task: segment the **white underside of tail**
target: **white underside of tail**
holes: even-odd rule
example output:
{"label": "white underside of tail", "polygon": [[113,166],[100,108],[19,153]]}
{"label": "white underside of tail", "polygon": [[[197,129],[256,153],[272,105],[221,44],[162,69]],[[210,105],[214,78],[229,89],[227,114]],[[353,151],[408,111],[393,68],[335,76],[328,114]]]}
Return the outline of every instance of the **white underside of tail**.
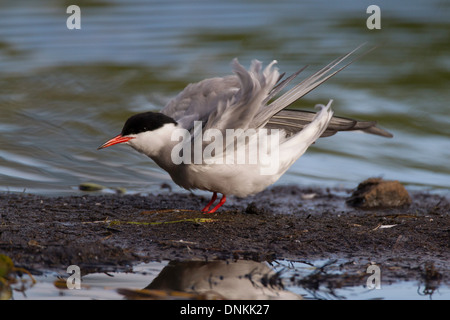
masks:
{"label": "white underside of tail", "polygon": [[305,153],[309,146],[315,142],[323,133],[326,129],[333,115],[331,107],[333,100],[330,100],[326,106],[320,104],[315,106],[321,109],[316,115],[311,123],[306,126],[301,131],[290,138],[280,145],[280,175],[284,173],[289,167]]}

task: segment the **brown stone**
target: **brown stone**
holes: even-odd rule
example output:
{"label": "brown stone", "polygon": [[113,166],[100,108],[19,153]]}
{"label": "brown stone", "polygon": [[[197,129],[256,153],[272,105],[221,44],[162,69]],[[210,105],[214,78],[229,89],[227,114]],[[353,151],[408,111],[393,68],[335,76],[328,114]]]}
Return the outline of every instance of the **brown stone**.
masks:
{"label": "brown stone", "polygon": [[411,197],[403,185],[397,181],[386,181],[379,178],[370,178],[359,184],[357,188],[349,198],[347,198],[346,203],[351,206],[365,208],[376,208],[399,207],[411,205]]}

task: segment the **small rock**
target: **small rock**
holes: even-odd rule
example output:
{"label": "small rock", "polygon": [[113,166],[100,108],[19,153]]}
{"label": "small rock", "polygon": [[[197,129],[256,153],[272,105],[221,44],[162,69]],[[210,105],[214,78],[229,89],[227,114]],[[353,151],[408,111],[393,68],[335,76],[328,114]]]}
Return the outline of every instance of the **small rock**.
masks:
{"label": "small rock", "polygon": [[162,183],[160,186],[161,189],[168,189],[168,191],[172,191],[172,188],[170,184],[166,183]]}
{"label": "small rock", "polygon": [[347,198],[346,203],[351,206],[365,208],[400,207],[409,205],[411,202],[410,196],[402,184],[397,181],[386,181],[379,178],[370,178],[359,184],[357,188],[349,198]]}
{"label": "small rock", "polygon": [[114,188],[114,189],[116,193],[116,194],[121,195],[126,193],[126,191],[127,193],[126,188],[121,187],[118,187]]}
{"label": "small rock", "polygon": [[84,191],[99,191],[105,188],[104,186],[94,183],[81,183],[79,186],[79,190]]}
{"label": "small rock", "polygon": [[266,210],[264,209],[258,208],[255,203],[256,202],[251,202],[247,207],[245,210],[245,213],[248,214],[265,214],[266,212]]}
{"label": "small rock", "polygon": [[316,193],[305,193],[301,195],[301,199],[304,200],[310,200],[314,199],[317,195]]}

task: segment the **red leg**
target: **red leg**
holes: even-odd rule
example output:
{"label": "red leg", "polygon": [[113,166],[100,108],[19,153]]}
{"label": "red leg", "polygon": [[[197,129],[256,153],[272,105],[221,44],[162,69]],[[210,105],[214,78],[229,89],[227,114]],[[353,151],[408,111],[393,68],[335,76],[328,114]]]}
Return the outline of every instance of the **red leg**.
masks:
{"label": "red leg", "polygon": [[207,212],[208,213],[213,213],[223,205],[226,201],[226,195],[223,194],[223,195],[220,201],[214,208]]}
{"label": "red leg", "polygon": [[207,212],[210,206],[214,203],[217,198],[217,194],[218,193],[214,192],[210,202],[202,209],[202,212]]}

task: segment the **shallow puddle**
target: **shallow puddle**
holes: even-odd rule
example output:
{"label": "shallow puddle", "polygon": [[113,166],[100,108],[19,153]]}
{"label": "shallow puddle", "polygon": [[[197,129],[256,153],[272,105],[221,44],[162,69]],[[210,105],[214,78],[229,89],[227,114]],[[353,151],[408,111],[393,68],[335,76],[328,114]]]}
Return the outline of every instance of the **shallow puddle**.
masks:
{"label": "shallow puddle", "polygon": [[[25,274],[10,286],[11,299],[17,300],[30,299],[189,299],[226,299],[265,300],[280,299],[284,300],[321,299],[335,299],[364,300],[371,299],[446,300],[450,298],[450,286],[438,282],[410,281],[384,282],[381,273],[377,284],[376,273],[365,270],[355,273],[342,272],[342,265],[346,261],[338,260],[306,262],[298,262],[280,261],[269,264],[243,260],[233,261],[197,261],[169,261],[144,263],[134,266],[130,272],[115,272],[82,274],[81,281],[77,283],[76,273],[69,273],[50,271],[34,277],[36,284]],[[68,290],[68,286],[75,288]]]}

